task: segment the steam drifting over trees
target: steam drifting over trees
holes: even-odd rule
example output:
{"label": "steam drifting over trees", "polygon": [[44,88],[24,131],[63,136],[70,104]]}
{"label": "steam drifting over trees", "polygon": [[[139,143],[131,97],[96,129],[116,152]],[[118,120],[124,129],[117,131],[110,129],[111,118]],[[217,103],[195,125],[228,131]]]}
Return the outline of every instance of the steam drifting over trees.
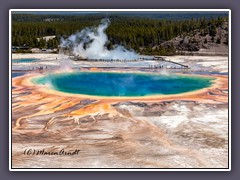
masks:
{"label": "steam drifting over trees", "polygon": [[[114,45],[121,45],[125,47],[129,50],[132,49],[141,54],[149,54],[170,55],[175,53],[176,49],[173,45],[162,46],[163,43],[181,35],[187,35],[193,33],[196,29],[200,32],[202,36],[208,34],[214,38],[212,38],[213,42],[216,35],[216,29],[220,27],[224,21],[227,21],[227,16],[222,16],[211,18],[199,17],[188,19],[181,18],[179,19],[151,18],[142,16],[131,16],[115,14],[107,15],[111,22],[106,32],[109,41],[105,45],[109,50],[114,48]],[[12,33],[12,46],[21,46],[25,45],[34,48],[58,48],[61,42],[61,38],[66,38],[72,34],[79,32],[85,28],[93,26],[97,27],[100,23],[102,19],[107,16],[103,14],[92,15],[44,15],[22,14],[13,14]],[[56,37],[47,41],[40,38],[46,36],[52,36],[55,35]],[[220,43],[219,38],[216,43]]]}

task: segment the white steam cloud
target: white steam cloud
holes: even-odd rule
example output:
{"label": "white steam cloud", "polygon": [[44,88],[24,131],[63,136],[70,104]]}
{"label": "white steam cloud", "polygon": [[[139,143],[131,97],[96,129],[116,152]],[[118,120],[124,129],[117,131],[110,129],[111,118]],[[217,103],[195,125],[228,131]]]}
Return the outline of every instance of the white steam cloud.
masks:
{"label": "white steam cloud", "polygon": [[112,59],[117,60],[115,59],[124,60],[131,60],[138,59],[139,55],[132,50],[128,50],[124,47],[119,45],[116,45],[110,50],[107,49],[106,45],[109,41],[105,31],[108,27],[110,23],[109,19],[103,19],[98,27],[86,28],[82,30],[82,31],[72,35],[66,39],[62,39],[61,47],[66,47],[70,48],[75,56],[79,56],[83,58],[92,59],[108,59],[108,60]]}

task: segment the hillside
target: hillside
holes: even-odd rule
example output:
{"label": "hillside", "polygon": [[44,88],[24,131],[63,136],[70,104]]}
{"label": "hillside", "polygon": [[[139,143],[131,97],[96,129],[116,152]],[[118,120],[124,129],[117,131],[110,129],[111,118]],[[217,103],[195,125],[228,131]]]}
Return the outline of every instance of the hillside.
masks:
{"label": "hillside", "polygon": [[211,32],[205,32],[198,29],[196,29],[191,33],[183,33],[183,34],[161,44],[161,46],[167,48],[172,46],[176,49],[176,53],[179,54],[189,54],[188,52],[196,53],[197,52],[199,53],[209,55],[207,54],[215,53],[220,54],[218,53],[227,54],[228,52],[228,22],[223,22],[222,24],[213,31]]}
{"label": "hillside", "polygon": [[[210,18],[206,15],[197,16],[197,18],[188,19],[181,19],[151,18],[111,14],[106,17],[111,21],[110,26],[105,30],[109,41],[104,45],[109,49],[113,48],[116,45],[122,45],[128,49],[132,49],[138,53],[149,55],[172,55],[189,52],[205,52],[212,51],[225,52],[228,48],[228,16],[213,16]],[[26,46],[30,48],[50,48],[48,49],[59,48],[62,39],[67,39],[70,35],[78,33],[87,27],[89,28],[98,26],[104,17],[103,15],[92,15],[72,16],[60,15],[62,16],[34,15],[16,14],[13,16],[12,41],[12,46]],[[47,41],[42,37],[53,36],[56,37],[48,41]]]}

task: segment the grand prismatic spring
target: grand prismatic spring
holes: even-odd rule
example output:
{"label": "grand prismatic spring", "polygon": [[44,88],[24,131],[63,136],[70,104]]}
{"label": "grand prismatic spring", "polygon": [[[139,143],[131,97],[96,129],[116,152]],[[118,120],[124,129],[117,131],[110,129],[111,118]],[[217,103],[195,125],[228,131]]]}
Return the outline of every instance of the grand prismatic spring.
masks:
{"label": "grand prismatic spring", "polygon": [[[99,69],[92,71],[72,72],[32,73],[18,76],[13,79],[12,101],[13,113],[12,125],[13,129],[13,161],[16,167],[31,167],[37,160],[39,164],[35,167],[63,167],[62,163],[69,161],[74,162],[68,167],[170,167],[211,167],[215,166],[224,167],[227,161],[223,158],[215,158],[219,156],[226,157],[224,148],[227,144],[225,125],[227,126],[225,119],[227,98],[227,78],[220,75],[207,76],[174,74],[166,75],[153,72],[149,73],[135,72],[108,71]],[[43,149],[47,151],[81,149],[81,154],[74,157],[55,157],[49,161],[49,157],[31,156],[26,156],[19,154],[24,148],[23,144],[39,150]],[[188,164],[182,164],[187,158]],[[207,156],[217,151],[213,156]],[[213,158],[213,162],[206,159]]]}
{"label": "grand prismatic spring", "polygon": [[98,96],[124,96],[129,97],[153,95],[161,95],[178,94],[192,91],[211,86],[211,81],[214,78],[207,78],[195,76],[189,76],[179,75],[173,74],[169,75],[134,73],[126,73],[92,72],[76,72],[74,73],[62,73],[49,75],[33,80],[36,84],[40,84],[45,85],[59,91],[68,93],[89,95]]}

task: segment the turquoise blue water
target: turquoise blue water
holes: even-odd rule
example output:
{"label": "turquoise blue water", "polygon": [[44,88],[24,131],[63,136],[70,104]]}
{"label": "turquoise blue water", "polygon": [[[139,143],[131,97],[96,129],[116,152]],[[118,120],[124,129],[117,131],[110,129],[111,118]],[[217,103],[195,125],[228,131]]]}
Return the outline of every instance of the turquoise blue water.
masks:
{"label": "turquoise blue water", "polygon": [[13,62],[34,62],[38,60],[39,59],[33,58],[25,58],[23,59],[14,59]]}
{"label": "turquoise blue water", "polygon": [[34,79],[34,83],[45,85],[46,84],[50,84],[53,89],[63,92],[78,94],[92,95],[99,96],[137,96],[158,95],[162,95],[177,94],[196,90],[207,87],[211,85],[214,78],[210,78],[195,76],[188,76],[172,74],[170,75],[163,75],[132,73],[120,73],[98,72],[76,72],[72,73],[53,74],[45,76],[40,78]]}

